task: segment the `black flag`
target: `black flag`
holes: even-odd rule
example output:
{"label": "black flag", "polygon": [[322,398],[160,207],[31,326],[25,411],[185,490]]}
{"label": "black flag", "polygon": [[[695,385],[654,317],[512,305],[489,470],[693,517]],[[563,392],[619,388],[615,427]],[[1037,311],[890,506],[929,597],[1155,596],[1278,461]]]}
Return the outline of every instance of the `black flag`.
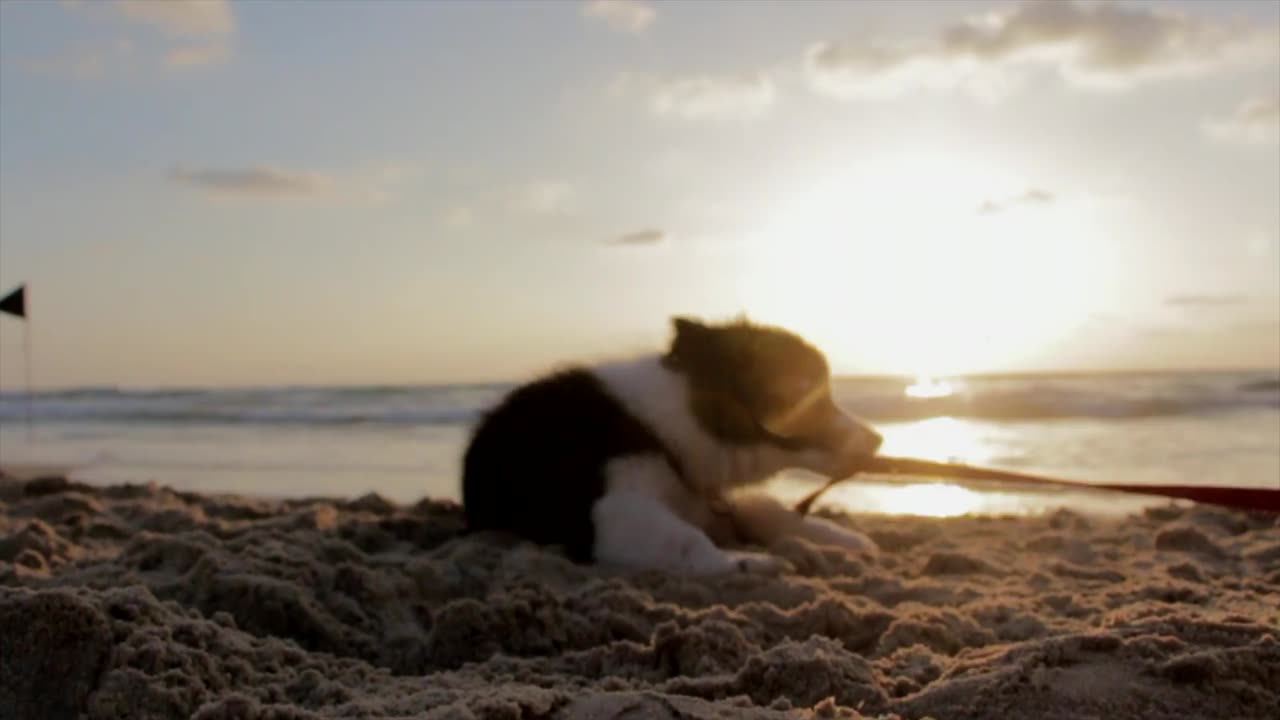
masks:
{"label": "black flag", "polygon": [[26,318],[26,296],[25,292],[26,288],[25,284],[19,287],[0,300],[0,313],[7,313],[22,318]]}

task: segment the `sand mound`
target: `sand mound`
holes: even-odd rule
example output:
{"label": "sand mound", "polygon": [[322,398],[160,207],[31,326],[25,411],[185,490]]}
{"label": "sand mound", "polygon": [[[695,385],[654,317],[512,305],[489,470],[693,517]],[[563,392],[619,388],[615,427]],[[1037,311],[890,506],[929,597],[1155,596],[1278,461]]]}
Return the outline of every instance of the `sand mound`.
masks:
{"label": "sand mound", "polygon": [[796,567],[792,575],[693,580],[575,565],[554,552],[496,535],[467,535],[457,506],[433,501],[402,508],[378,497],[278,501],[181,493],[151,484],[95,487],[49,477],[24,483],[0,480],[0,705],[13,718],[240,718],[414,717],[437,718],[788,718],[882,716],[957,718],[1107,718],[1272,717],[1280,694],[1280,526],[1269,516],[1169,506],[1113,524],[1064,512],[1042,518],[848,519],[880,541],[884,554],[870,561],[789,539],[772,548]]}

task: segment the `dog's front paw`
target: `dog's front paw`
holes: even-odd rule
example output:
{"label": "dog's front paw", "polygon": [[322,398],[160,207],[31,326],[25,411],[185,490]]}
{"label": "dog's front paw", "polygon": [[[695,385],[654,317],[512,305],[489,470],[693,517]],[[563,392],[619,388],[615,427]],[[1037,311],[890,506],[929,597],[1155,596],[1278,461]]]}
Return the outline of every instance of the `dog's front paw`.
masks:
{"label": "dog's front paw", "polygon": [[804,518],[804,528],[803,537],[817,544],[836,546],[857,553],[875,555],[879,553],[879,549],[877,545],[871,538],[864,534],[823,518],[808,516]]}
{"label": "dog's front paw", "polygon": [[790,563],[785,559],[771,554],[745,551],[727,551],[726,557],[730,564],[730,572],[745,574],[776,576],[794,569]]}

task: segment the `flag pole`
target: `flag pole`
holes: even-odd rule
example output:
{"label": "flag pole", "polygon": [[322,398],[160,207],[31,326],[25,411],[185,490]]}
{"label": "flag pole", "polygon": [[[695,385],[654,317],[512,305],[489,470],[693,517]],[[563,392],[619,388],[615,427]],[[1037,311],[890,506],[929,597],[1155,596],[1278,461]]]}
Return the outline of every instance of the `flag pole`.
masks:
{"label": "flag pole", "polygon": [[32,409],[33,403],[32,370],[31,327],[30,313],[28,309],[25,313],[24,332],[24,371],[26,390],[26,406],[25,410],[26,430],[26,437],[28,445],[32,443]]}

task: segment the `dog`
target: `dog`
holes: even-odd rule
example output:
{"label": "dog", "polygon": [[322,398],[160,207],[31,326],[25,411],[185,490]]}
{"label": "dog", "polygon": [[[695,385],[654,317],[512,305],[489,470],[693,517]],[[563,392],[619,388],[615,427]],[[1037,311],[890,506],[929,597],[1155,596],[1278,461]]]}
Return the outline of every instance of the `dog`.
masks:
{"label": "dog", "polygon": [[462,462],[462,501],[471,531],[502,531],[541,545],[558,546],[574,561],[692,576],[780,572],[786,563],[770,554],[741,549],[747,545],[767,546],[785,535],[858,552],[876,553],[875,545],[867,536],[822,518],[798,515],[758,489],[762,482],[788,467],[836,477],[877,451],[883,439],[870,426],[839,408],[831,398],[828,361],[820,351],[793,331],[740,318],[715,324],[680,315],[670,319],[674,336],[665,350],[617,361],[564,366],[514,388],[480,417],[471,434]]}

